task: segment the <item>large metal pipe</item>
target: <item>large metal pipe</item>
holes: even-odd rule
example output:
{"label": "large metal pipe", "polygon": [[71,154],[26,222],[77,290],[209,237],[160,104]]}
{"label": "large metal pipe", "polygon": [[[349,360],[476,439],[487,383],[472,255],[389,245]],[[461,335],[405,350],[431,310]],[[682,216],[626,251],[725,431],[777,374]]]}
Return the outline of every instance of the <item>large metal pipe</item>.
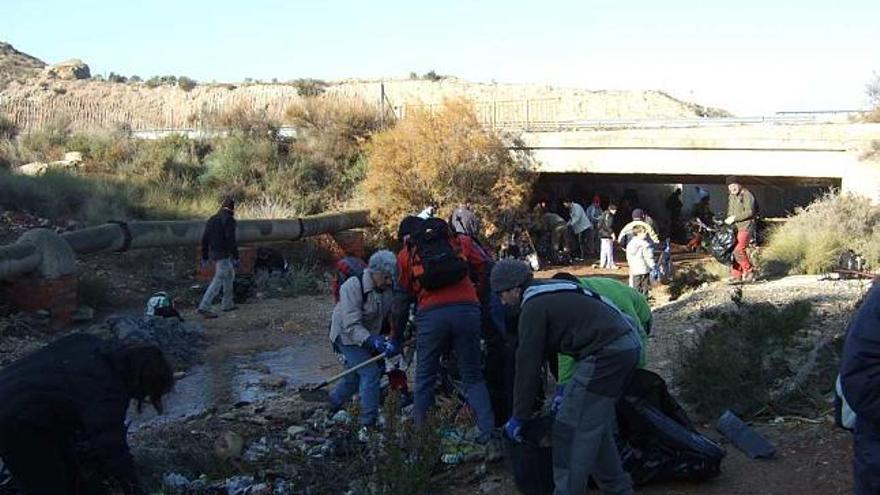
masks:
{"label": "large metal pipe", "polygon": [[[77,254],[122,251],[133,249],[178,246],[195,246],[200,244],[206,222],[202,220],[186,221],[147,221],[123,223],[111,223],[64,234],[61,236]],[[369,212],[365,210],[325,214],[293,219],[271,220],[241,220],[237,222],[236,236],[239,243],[248,243],[293,240],[325,233],[333,233],[353,228],[364,227],[369,224]],[[0,247],[0,280],[12,278],[32,271],[41,261],[41,253],[30,243],[17,243]]]}
{"label": "large metal pipe", "polygon": [[0,280],[6,280],[35,270],[39,265],[42,259],[41,254],[33,244],[29,243],[21,243],[0,247]]}

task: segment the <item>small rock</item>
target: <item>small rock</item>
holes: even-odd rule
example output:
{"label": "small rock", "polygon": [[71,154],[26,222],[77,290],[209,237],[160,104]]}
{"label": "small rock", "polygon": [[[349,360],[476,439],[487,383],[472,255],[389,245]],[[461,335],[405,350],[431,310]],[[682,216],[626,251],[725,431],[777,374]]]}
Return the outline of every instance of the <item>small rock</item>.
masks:
{"label": "small rock", "polygon": [[500,482],[496,480],[492,479],[493,480],[486,480],[480,484],[480,493],[489,493],[498,490],[501,486]]}
{"label": "small rock", "polygon": [[287,429],[287,435],[291,437],[295,437],[307,431],[305,427],[300,426],[296,425],[293,425]]}
{"label": "small rock", "polygon": [[190,482],[185,476],[178,473],[173,472],[171,473],[167,473],[163,478],[163,485],[169,488],[180,492],[185,491],[190,484]]}
{"label": "small rock", "polygon": [[287,384],[287,378],[283,376],[277,375],[269,375],[260,379],[260,385],[267,388],[272,388],[276,389],[285,387]]}
{"label": "small rock", "polygon": [[340,410],[331,418],[333,422],[340,423],[348,423],[352,420],[349,414],[346,410]]}
{"label": "small rock", "polygon": [[244,447],[244,439],[238,434],[231,431],[225,431],[216,440],[214,444],[214,453],[217,458],[224,461],[240,457]]}
{"label": "small rock", "polygon": [[72,316],[72,321],[77,323],[81,323],[90,321],[94,319],[95,314],[95,310],[88,306],[79,306]]}

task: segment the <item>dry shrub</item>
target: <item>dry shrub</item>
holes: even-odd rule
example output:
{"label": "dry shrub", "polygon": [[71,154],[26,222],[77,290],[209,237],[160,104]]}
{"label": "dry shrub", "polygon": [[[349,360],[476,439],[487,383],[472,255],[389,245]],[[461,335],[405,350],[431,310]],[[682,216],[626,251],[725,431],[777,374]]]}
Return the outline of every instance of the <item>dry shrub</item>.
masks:
{"label": "dry shrub", "polygon": [[226,129],[232,134],[261,138],[276,138],[281,124],[268,116],[265,110],[258,109],[251,105],[241,103],[219,114],[209,115],[206,119],[210,125]]}
{"label": "dry shrub", "polygon": [[469,202],[483,221],[486,235],[496,235],[507,227],[507,221],[524,206],[530,193],[533,178],[528,161],[508,151],[499,136],[485,129],[478,120],[472,105],[462,100],[447,100],[436,114],[427,110],[413,112],[392,129],[376,135],[367,147],[368,171],[364,186],[373,221],[386,235],[393,236],[402,217],[420,210],[429,204],[436,204],[445,217],[460,203]]}
{"label": "dry shrub", "polygon": [[766,248],[762,250],[761,261],[765,273],[778,275],[785,274],[816,274],[826,272],[833,268],[843,250],[850,249],[864,256],[872,268],[880,267],[880,209],[872,204],[868,198],[849,194],[830,193],[805,207],[798,209],[792,217],[771,232]]}
{"label": "dry shrub", "polygon": [[363,159],[364,146],[380,128],[383,122],[377,107],[355,98],[340,98],[326,95],[320,97],[306,98],[287,109],[286,114],[288,121],[297,127],[297,138],[290,148],[291,162],[278,178],[269,192],[279,195],[295,191],[297,206],[303,213],[316,213],[331,208],[337,208],[351,199],[353,193],[366,175],[366,165]]}

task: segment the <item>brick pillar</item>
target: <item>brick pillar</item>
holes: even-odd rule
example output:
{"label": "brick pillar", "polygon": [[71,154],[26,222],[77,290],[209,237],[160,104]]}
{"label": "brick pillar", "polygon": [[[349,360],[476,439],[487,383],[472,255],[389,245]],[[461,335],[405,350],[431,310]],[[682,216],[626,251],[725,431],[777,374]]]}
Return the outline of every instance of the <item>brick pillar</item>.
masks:
{"label": "brick pillar", "polygon": [[6,288],[6,297],[18,309],[27,312],[34,312],[42,310],[49,311],[53,325],[62,326],[70,323],[73,314],[78,306],[78,276],[74,274],[65,275],[50,279],[32,274],[14,281]]}

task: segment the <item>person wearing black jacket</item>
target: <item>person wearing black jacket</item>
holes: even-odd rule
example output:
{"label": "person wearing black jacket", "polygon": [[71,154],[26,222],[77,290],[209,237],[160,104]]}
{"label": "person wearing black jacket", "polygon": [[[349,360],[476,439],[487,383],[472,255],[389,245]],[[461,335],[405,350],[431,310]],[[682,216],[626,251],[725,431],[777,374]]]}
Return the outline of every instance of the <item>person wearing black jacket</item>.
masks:
{"label": "person wearing black jacket", "polygon": [[142,493],[126,438],[125,419],[130,400],[137,401],[138,411],[147,400],[161,413],[163,396],[173,387],[173,371],[159,348],[151,345],[131,345],[113,344],[88,334],[76,334],[62,338],[0,370],[0,455],[24,495],[60,495],[95,492],[82,487],[81,467],[116,480],[127,495]]}
{"label": "person wearing black jacket", "polygon": [[202,266],[207,265],[209,261],[213,261],[215,265],[214,276],[199,305],[198,312],[206,318],[216,318],[217,314],[211,311],[213,301],[222,288],[222,298],[221,307],[223,311],[230,311],[234,309],[233,286],[235,275],[235,268],[238,263],[239,257],[235,233],[236,229],[236,221],[234,217],[234,199],[226,198],[223,202],[220,210],[208,220],[202,239]]}
{"label": "person wearing black jacket", "polygon": [[880,493],[880,285],[875,284],[854,316],[847,329],[840,369],[840,381],[843,396],[856,415],[853,439],[853,472],[854,484],[853,493],[857,495],[875,495]]}

